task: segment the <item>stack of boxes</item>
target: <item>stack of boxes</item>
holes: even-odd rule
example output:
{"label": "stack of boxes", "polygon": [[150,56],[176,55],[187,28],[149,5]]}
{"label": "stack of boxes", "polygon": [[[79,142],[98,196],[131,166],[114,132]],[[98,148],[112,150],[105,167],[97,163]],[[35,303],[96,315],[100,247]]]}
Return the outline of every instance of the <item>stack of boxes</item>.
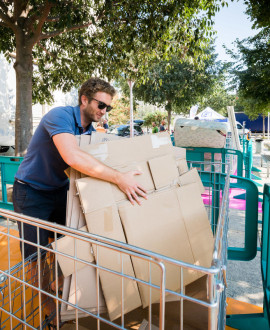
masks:
{"label": "stack of boxes", "polygon": [[[116,137],[95,132],[92,137],[81,136],[78,141],[81,148],[105,164],[122,172],[138,170],[143,174],[136,176],[136,180],[147,190],[148,200],[141,199],[142,205],[131,205],[126,196],[117,186],[107,182],[82,175],[73,169],[69,169],[70,185],[67,209],[67,226],[126,243],[181,261],[206,267],[211,267],[214,239],[201,195],[204,189],[196,169],[189,170],[185,158],[185,149],[173,147],[168,133],[161,133],[128,139],[117,139],[117,141],[102,141],[102,140]],[[145,285],[125,279],[103,270],[99,270],[99,280],[95,268],[72,260],[58,255],[59,264],[65,278],[62,298],[94,313],[97,312],[97,301],[101,312],[107,310],[110,320],[115,320],[121,316],[121,310],[125,314],[141,307],[149,307],[149,288]],[[149,275],[149,266],[146,261],[116,252],[103,247],[90,246],[89,242],[77,241],[76,254],[74,250],[74,239],[66,236],[57,241],[57,250],[93,263],[98,259],[99,266],[118,272],[122,271],[127,275],[159,286],[160,280],[160,272],[158,267],[153,266]],[[180,292],[181,282],[181,275],[179,267],[165,263],[166,271],[166,288],[176,292]],[[183,285],[186,286],[204,275],[196,271],[184,270],[182,274]],[[61,310],[61,320],[74,319],[76,310],[62,303]],[[151,290],[151,303],[159,302],[159,290]],[[96,289],[99,282],[102,286],[97,299]],[[86,316],[80,310],[78,316]],[[124,296],[124,306],[120,304]]]}

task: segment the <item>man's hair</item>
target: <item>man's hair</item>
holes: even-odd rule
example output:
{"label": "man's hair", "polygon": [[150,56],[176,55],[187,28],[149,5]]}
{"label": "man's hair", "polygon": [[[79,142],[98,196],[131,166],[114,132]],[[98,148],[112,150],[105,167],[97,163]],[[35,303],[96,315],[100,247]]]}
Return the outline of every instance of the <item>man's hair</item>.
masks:
{"label": "man's hair", "polygon": [[84,95],[88,98],[88,102],[97,92],[104,92],[114,97],[116,93],[116,91],[113,86],[112,86],[107,82],[99,78],[95,77],[93,77],[88,80],[82,84],[82,85],[79,92],[79,105],[83,104],[82,103],[81,100],[81,96]]}

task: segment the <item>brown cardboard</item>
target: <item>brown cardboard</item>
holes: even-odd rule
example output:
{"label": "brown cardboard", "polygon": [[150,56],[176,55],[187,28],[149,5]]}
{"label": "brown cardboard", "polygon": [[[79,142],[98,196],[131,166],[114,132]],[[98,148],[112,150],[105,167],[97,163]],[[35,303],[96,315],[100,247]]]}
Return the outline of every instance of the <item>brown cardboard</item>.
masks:
{"label": "brown cardboard", "polygon": [[101,143],[97,145],[89,145],[82,148],[84,151],[89,153],[101,161],[105,164],[114,168],[116,168],[136,162],[137,163],[156,157],[168,154],[169,153],[173,153],[173,147],[171,143],[170,137],[168,133],[160,133],[153,135],[144,135],[136,137],[132,139],[122,139],[115,141],[109,141],[106,143]]}
{"label": "brown cardboard", "polygon": [[[99,311],[99,313],[106,312],[106,306],[102,292],[101,288],[99,288],[99,309],[97,307],[97,284],[96,267],[86,266],[79,270],[74,274],[72,276],[68,301],[73,304],[92,312],[92,313],[96,313]],[[68,305],[67,310],[73,310],[74,308]]]}
{"label": "brown cardboard", "polygon": [[[92,233],[110,238],[119,241],[131,244],[192,264],[209,265],[212,256],[211,252],[213,239],[209,223],[205,221],[205,211],[201,198],[198,184],[187,184],[179,188],[177,184],[172,188],[168,189],[169,186],[175,184],[174,178],[178,178],[179,174],[169,135],[165,133],[145,136],[87,146],[82,148],[106,164],[121,171],[132,169],[140,164],[144,167],[144,175],[138,177],[149,186],[148,202],[142,199],[142,206],[132,206],[115,186],[101,180],[90,178],[84,178],[76,181],[80,198],[85,214],[88,230]],[[120,316],[121,308],[121,278],[100,270],[101,284],[111,320]],[[100,246],[98,250],[93,246],[96,262],[102,266],[117,271],[121,271],[120,254]],[[124,300],[125,314],[141,305],[136,283],[124,280],[124,292],[131,292]],[[166,269],[166,287],[175,291],[180,290],[180,268],[165,263]],[[132,260],[137,278],[148,281],[149,262],[133,259]],[[203,275],[191,270],[183,270],[183,281],[185,286]],[[149,302],[149,286],[140,285],[140,290],[143,306],[147,306]],[[159,286],[160,272],[158,266],[151,265],[151,281]],[[124,273],[134,276],[130,257],[123,257]],[[152,289],[152,302],[158,301],[159,297],[157,290]],[[119,211],[126,234],[126,238],[118,214],[117,206]],[[153,191],[154,183],[161,191]],[[160,172],[164,173],[161,180],[166,179],[160,182]],[[182,157],[185,151],[181,150],[179,157]],[[201,232],[193,228],[195,226],[201,228]],[[186,191],[188,198],[182,198]],[[196,222],[192,217],[196,215]],[[203,224],[199,223],[202,217]],[[206,235],[206,240],[201,236]],[[189,212],[189,208],[194,209]]]}
{"label": "brown cardboard", "polygon": [[176,161],[179,173],[179,175],[181,175],[185,173],[189,170],[187,163],[188,162],[184,159],[180,159]]}
{"label": "brown cardboard", "polygon": [[84,213],[87,214],[93,211],[98,210],[104,207],[110,206],[114,203],[114,199],[112,191],[111,183],[105,181],[88,177],[87,177],[76,180],[76,183]]}
{"label": "brown cardboard", "polygon": [[[185,224],[178,200],[177,188],[172,189],[153,194],[148,197],[148,201],[140,206],[133,206],[128,202],[119,205],[119,212],[125,231],[128,243],[169,257],[189,263],[194,264],[195,260],[193,254]],[[180,289],[180,269],[170,264],[166,264],[166,288],[176,291]],[[132,258],[133,263],[136,276],[141,279],[148,281],[148,263],[138,259]],[[144,308],[149,305],[149,288],[143,285],[139,285]],[[184,277],[184,286],[197,279],[198,274],[183,269]],[[153,284],[160,285],[160,271],[157,266],[153,266],[151,271],[152,277]],[[159,292],[153,290],[152,297],[152,302],[159,300]]]}
{"label": "brown cardboard", "polygon": [[[85,241],[73,238],[74,237],[66,236],[57,240],[57,251],[64,253],[70,256],[75,257],[75,243],[76,245],[76,254],[77,258],[81,259],[88,262],[93,262],[94,258],[91,251],[91,244]],[[68,258],[57,253],[57,259],[63,274],[65,278],[66,277],[72,274],[77,270],[78,271],[86,266],[84,263]],[[53,241],[52,246],[55,251],[56,248],[56,243]],[[82,227],[84,228],[80,228],[81,231],[87,231],[87,227]]]}
{"label": "brown cardboard", "polygon": [[[122,242],[126,242],[125,237],[119,216],[116,205],[115,204],[86,214],[85,213],[88,229],[91,233],[104,236]],[[121,277],[105,271],[100,270],[100,278],[104,296],[110,317],[111,321],[117,318],[121,315],[121,305],[122,293],[121,295],[122,282]],[[107,248],[101,247],[97,248],[93,244],[93,248],[96,259],[96,263],[111,270],[118,272],[122,272],[122,262],[123,264],[123,273],[135,277],[130,257]],[[124,307],[124,312],[126,313],[142,305],[136,282],[129,280],[125,280],[123,283]],[[79,192],[80,190],[80,184],[78,184]]]}
{"label": "brown cardboard", "polygon": [[182,215],[183,215],[189,238],[192,248],[193,256],[194,254],[195,264],[204,267],[210,267],[211,265],[212,256],[214,244],[214,240],[212,231],[209,222],[206,210],[202,200],[201,195],[197,183],[191,183],[193,184],[186,185],[179,188],[177,190],[178,197]]}
{"label": "brown cardboard", "polygon": [[186,148],[177,147],[173,146],[173,153],[176,160],[185,159],[186,159]]}
{"label": "brown cardboard", "polygon": [[156,190],[175,185],[177,182],[179,174],[176,162],[174,157],[172,154],[168,154],[163,156],[154,158],[148,161],[151,172]]}
{"label": "brown cardboard", "polygon": [[197,183],[199,190],[201,194],[204,193],[205,189],[203,185],[200,177],[196,168],[192,168],[191,170],[183,174],[179,177],[179,182],[180,186],[187,185],[185,184]]}
{"label": "brown cardboard", "polygon": [[[136,176],[136,181],[142,186],[143,186],[147,193],[152,193],[155,189],[152,178],[150,170],[147,161],[142,161],[137,163],[135,162],[125,166],[119,167],[118,166],[118,171],[122,172],[135,171],[140,171],[141,173],[142,174]],[[112,189],[114,197],[114,199],[117,203],[123,201],[127,200],[127,197],[116,185],[112,184]]]}

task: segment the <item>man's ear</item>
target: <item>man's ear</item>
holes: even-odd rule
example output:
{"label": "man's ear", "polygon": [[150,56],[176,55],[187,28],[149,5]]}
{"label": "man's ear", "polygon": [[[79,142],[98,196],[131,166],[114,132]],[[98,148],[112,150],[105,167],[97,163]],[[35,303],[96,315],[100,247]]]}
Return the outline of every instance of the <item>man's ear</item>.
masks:
{"label": "man's ear", "polygon": [[81,102],[83,105],[87,105],[89,103],[88,98],[84,95],[82,95],[81,98]]}

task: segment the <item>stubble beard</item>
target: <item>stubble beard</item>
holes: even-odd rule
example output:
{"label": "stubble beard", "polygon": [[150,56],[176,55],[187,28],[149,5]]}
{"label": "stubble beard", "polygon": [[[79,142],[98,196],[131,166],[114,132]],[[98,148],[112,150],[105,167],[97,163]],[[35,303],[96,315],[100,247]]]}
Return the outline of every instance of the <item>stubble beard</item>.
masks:
{"label": "stubble beard", "polygon": [[98,122],[99,120],[100,119],[96,119],[95,113],[96,114],[95,110],[88,104],[88,105],[83,111],[85,119],[89,122],[89,124],[93,122]]}

